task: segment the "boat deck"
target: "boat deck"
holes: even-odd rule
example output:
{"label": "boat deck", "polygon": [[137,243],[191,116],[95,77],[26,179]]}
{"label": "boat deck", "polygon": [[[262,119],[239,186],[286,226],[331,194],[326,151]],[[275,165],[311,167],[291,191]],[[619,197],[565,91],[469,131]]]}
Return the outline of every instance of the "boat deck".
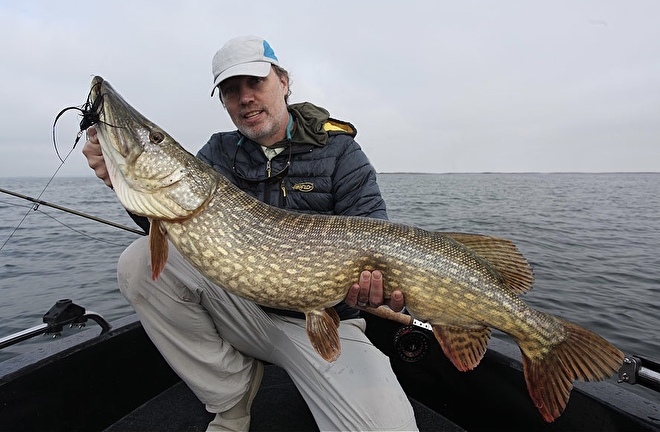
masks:
{"label": "boat deck", "polygon": [[[136,316],[132,315],[115,321],[110,331],[98,336],[98,328],[88,329],[0,363],[0,431],[150,431],[204,431],[212,416],[167,364],[145,333]],[[411,400],[420,431],[505,431],[516,430],[558,432],[589,431],[593,430],[617,432],[660,432],[660,406],[653,399],[640,397],[610,382],[590,383],[576,382],[570,402],[561,417],[552,423],[545,423],[531,401],[521,369],[518,350],[515,345],[496,339],[490,340],[489,349],[479,366],[471,372],[460,372],[445,357],[437,344],[430,344],[427,356],[414,363],[403,361],[396,352],[392,335],[399,325],[390,321],[367,325],[368,337],[390,357],[394,371]],[[277,366],[267,365],[262,383],[252,408],[252,430],[283,431],[318,430],[307,406],[286,372]]]}
{"label": "boat deck", "polygon": [[[205,410],[204,406],[183,382],[179,382],[135,410],[104,431],[107,432],[139,432],[151,430],[165,431],[203,431],[214,416]],[[311,413],[295,386],[284,370],[274,365],[267,365],[260,389],[253,402],[251,427],[251,431],[311,431],[318,430]],[[420,431],[435,431],[458,432],[464,430],[444,417],[412,399],[412,402]]]}

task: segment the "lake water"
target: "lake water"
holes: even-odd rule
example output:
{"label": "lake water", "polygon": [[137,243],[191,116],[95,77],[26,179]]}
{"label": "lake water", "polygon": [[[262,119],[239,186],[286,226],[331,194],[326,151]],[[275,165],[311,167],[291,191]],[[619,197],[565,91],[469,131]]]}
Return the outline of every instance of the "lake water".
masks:
{"label": "lake water", "polygon": [[[391,219],[431,230],[474,232],[505,237],[515,241],[534,269],[536,280],[534,289],[523,297],[531,306],[586,326],[611,341],[624,352],[660,361],[660,174],[380,174],[379,180]],[[115,267],[118,256],[139,235],[43,206],[35,211],[31,202],[0,193],[0,256],[0,337],[40,324],[43,314],[60,298],[71,298],[77,303],[112,320],[131,314],[132,310],[116,288]],[[135,228],[111,191],[95,178],[56,178],[40,199],[60,205]],[[36,198],[49,180],[44,178],[0,178],[0,187]],[[38,344],[57,343],[45,337],[37,338],[0,351],[0,361],[33,348]]]}

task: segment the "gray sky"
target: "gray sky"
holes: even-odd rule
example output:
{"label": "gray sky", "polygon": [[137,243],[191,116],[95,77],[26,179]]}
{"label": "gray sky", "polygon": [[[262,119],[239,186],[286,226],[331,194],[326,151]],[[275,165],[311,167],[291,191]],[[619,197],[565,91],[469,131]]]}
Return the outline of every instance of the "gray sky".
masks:
{"label": "gray sky", "polygon": [[[59,164],[50,139],[54,116],[65,107],[84,103],[93,74],[105,77],[129,102],[193,153],[216,131],[235,129],[217,99],[211,99],[211,57],[227,39],[252,33],[266,38],[292,76],[292,102],[309,101],[327,108],[334,117],[352,122],[358,129],[357,139],[379,172],[451,172],[660,171],[660,0],[526,0],[330,1],[138,1],[0,1],[0,108],[0,176],[51,176]],[[67,154],[77,131],[78,117],[71,112],[57,128],[60,151]],[[58,175],[93,175],[80,152],[81,142]]]}

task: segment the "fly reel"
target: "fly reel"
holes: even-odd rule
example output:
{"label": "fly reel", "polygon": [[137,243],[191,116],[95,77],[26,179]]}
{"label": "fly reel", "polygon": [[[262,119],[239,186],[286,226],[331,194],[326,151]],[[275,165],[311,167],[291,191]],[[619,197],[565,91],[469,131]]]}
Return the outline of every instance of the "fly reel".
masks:
{"label": "fly reel", "polygon": [[412,363],[417,362],[425,358],[429,352],[429,343],[432,342],[428,332],[415,325],[408,325],[396,330],[394,337],[394,346],[397,354],[403,361]]}

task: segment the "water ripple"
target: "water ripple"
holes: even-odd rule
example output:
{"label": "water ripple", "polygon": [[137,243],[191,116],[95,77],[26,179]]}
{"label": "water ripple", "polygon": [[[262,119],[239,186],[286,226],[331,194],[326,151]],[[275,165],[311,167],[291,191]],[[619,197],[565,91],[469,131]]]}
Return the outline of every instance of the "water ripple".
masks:
{"label": "water ripple", "polygon": [[[486,174],[436,175],[380,174],[379,179],[391,219],[433,230],[475,232],[513,239],[533,266],[536,279],[534,289],[523,297],[531,306],[576,322],[598,332],[626,352],[660,360],[660,262],[660,218],[656,215],[660,205],[660,174]],[[0,337],[39,324],[43,313],[60,298],[72,298],[80,304],[113,319],[129,314],[132,310],[116,289],[116,261],[123,248],[138,236],[53,210],[47,210],[54,219],[38,212],[30,212],[25,224],[0,253]],[[130,226],[132,223],[110,190],[94,179],[57,179],[42,199]],[[3,198],[0,204],[0,242],[4,240],[30,207],[19,199]],[[0,179],[2,187],[32,196],[39,195],[46,179]],[[37,340],[0,352],[0,360],[7,358],[45,340]],[[84,236],[62,225],[59,221],[89,235]]]}

